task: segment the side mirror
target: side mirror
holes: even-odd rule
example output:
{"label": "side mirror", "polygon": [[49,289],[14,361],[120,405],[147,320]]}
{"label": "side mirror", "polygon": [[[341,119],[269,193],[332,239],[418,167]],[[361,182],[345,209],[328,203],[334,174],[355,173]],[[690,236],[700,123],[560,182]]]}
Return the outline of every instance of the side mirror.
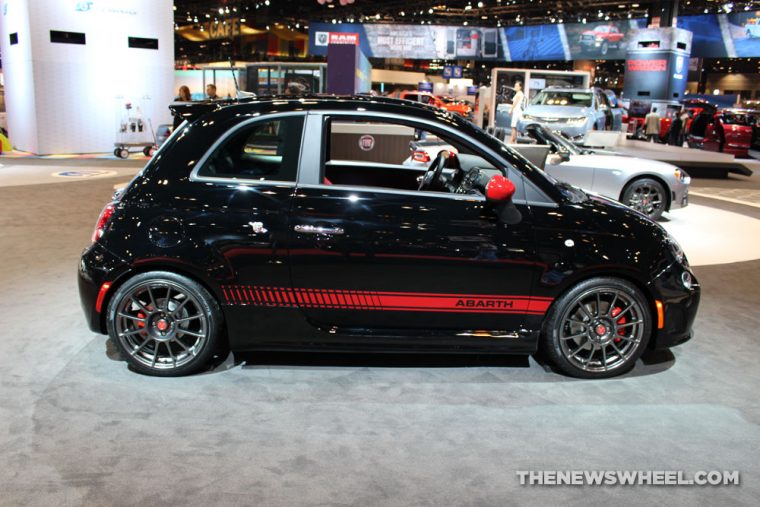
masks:
{"label": "side mirror", "polygon": [[485,192],[486,200],[493,205],[497,215],[500,221],[506,224],[514,225],[520,222],[522,218],[520,211],[517,209],[512,200],[516,189],[513,183],[507,178],[501,175],[494,175],[488,182],[485,188]]}
{"label": "side mirror", "polygon": [[558,154],[560,158],[563,162],[569,162],[571,159],[570,153],[564,150],[559,150]]}

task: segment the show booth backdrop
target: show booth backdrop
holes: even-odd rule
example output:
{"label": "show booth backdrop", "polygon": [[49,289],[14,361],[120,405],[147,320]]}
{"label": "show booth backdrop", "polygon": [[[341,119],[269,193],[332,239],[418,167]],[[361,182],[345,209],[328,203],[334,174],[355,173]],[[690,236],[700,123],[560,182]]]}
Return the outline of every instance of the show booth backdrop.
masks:
{"label": "show booth backdrop", "polygon": [[[639,30],[647,27],[647,19],[609,20],[591,18],[580,23],[561,23],[540,25],[499,27],[334,23],[311,22],[309,28],[309,54],[326,56],[329,43],[345,33],[355,37],[365,56],[379,58],[437,59],[468,59],[502,61],[532,61],[598,59],[624,59],[632,36]],[[738,13],[678,17],[678,27],[694,33],[694,45],[691,55],[695,57],[760,57],[760,10]]]}
{"label": "show booth backdrop", "polygon": [[172,0],[111,0],[107,1],[43,0],[3,1],[0,16],[0,31],[9,137],[16,149],[38,154],[112,152],[125,116],[141,116],[143,124],[142,136],[147,142],[152,136],[149,128],[171,120],[167,106],[174,99],[174,45]]}

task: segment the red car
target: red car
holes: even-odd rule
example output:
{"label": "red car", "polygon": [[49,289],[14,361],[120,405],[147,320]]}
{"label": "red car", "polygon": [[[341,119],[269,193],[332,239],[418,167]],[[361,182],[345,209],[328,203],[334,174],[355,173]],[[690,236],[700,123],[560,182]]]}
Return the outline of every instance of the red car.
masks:
{"label": "red car", "polygon": [[748,157],[753,138],[753,129],[760,118],[760,111],[740,109],[721,109],[713,113],[704,111],[693,119],[687,139],[690,146],[710,151],[722,152],[743,158]]}
{"label": "red car", "polygon": [[454,100],[449,98],[442,98],[434,95],[428,92],[412,91],[403,91],[400,95],[400,99],[410,100],[434,106],[452,112],[468,119],[472,116],[472,109],[470,105],[463,101]]}
{"label": "red car", "polygon": [[582,50],[586,52],[594,52],[602,55],[606,55],[610,47],[619,48],[622,46],[624,35],[615,25],[599,25],[590,30],[584,31],[579,38],[579,42]]}
{"label": "red car", "polygon": [[672,121],[675,116],[681,113],[681,104],[675,101],[632,101],[628,112],[627,121],[628,125],[627,132],[629,136],[635,139],[646,139],[644,124],[645,117],[652,109],[656,109],[661,118],[660,121],[659,138],[661,142],[667,142],[669,132]]}

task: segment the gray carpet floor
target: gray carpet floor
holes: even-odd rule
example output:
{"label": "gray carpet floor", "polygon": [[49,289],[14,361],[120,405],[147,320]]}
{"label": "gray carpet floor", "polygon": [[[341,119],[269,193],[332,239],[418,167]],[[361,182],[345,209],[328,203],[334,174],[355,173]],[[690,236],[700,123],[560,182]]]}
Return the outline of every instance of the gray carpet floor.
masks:
{"label": "gray carpet floor", "polygon": [[[668,353],[649,355],[626,377],[605,381],[577,381],[547,371],[532,359],[387,357],[275,354],[230,359],[214,372],[181,379],[154,379],[131,373],[105,337],[90,333],[81,314],[75,282],[77,260],[114,182],[110,180],[0,189],[0,505],[259,505],[556,505],[756,505],[760,496],[760,367],[760,312],[760,261],[696,269],[704,292],[694,340]],[[519,485],[516,470],[740,470],[742,485],[715,487],[540,487]]]}

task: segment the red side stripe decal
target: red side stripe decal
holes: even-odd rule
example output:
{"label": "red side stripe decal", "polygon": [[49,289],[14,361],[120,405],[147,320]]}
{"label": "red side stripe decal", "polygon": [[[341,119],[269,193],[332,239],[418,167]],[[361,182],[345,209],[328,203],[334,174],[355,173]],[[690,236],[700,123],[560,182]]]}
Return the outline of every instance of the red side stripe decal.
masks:
{"label": "red side stripe decal", "polygon": [[545,297],[460,294],[349,291],[336,289],[289,288],[265,286],[221,286],[226,305],[245,305],[250,304],[259,306],[350,309],[424,312],[483,313],[515,313],[541,315],[547,312],[554,299]]}

